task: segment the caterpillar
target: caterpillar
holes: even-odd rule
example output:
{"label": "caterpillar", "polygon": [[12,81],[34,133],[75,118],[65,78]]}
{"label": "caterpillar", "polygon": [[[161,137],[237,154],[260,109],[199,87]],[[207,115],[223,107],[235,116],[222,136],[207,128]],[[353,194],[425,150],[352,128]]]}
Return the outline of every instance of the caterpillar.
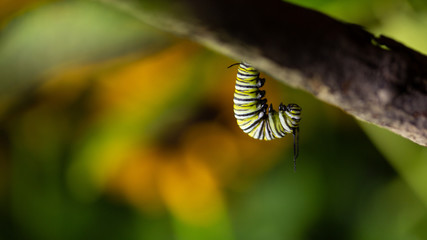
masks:
{"label": "caterpillar", "polygon": [[296,168],[296,159],[299,153],[299,125],[301,118],[301,112],[302,108],[296,104],[292,103],[286,106],[280,103],[278,112],[274,110],[271,103],[268,108],[267,99],[264,99],[265,91],[259,89],[265,84],[265,79],[259,77],[260,72],[246,62],[231,64],[229,68],[239,64],[236,80],[234,96],[234,115],[240,128],[252,138],[262,140],[271,140],[283,137],[289,133],[293,133],[294,147],[294,159],[293,157],[294,171]]}

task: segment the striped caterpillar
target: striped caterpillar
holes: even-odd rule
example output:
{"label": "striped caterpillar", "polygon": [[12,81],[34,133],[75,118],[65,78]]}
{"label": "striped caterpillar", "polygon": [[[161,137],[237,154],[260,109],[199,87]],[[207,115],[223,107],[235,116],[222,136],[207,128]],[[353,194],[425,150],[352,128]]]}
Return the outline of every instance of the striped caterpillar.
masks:
{"label": "striped caterpillar", "polygon": [[259,71],[245,62],[234,64],[230,66],[239,65],[236,81],[234,96],[234,115],[240,128],[251,137],[260,140],[270,140],[284,137],[287,133],[292,133],[294,138],[294,171],[296,167],[296,158],[298,157],[299,149],[298,143],[299,137],[299,124],[301,117],[301,108],[296,104],[289,104],[286,106],[280,103],[278,112],[273,109],[272,104],[268,107],[267,100],[263,98],[265,95],[265,91],[259,89],[264,85],[265,79],[259,77]]}

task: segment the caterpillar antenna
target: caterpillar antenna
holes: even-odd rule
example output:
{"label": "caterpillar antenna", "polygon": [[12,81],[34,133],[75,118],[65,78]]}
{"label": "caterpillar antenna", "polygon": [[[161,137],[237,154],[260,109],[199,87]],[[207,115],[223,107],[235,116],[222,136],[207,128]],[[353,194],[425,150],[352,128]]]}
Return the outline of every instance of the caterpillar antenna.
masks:
{"label": "caterpillar antenna", "polygon": [[235,63],[231,65],[227,68],[229,68],[233,66],[241,64],[239,63]]}

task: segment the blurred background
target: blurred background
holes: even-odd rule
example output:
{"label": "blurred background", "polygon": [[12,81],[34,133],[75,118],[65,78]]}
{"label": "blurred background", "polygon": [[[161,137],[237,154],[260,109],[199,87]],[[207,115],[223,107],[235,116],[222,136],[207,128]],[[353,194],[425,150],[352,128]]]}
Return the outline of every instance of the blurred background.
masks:
{"label": "blurred background", "polygon": [[[241,59],[230,59],[187,40],[178,38],[147,26],[132,17],[109,6],[90,1],[0,0],[0,239],[156,239],[222,239],[226,240],[291,239],[427,239],[427,149],[380,128],[356,120],[339,109],[321,102],[305,92],[290,88],[268,77],[265,88],[268,99],[276,108],[280,102],[296,102],[303,108],[300,139],[300,152],[295,173],[292,167],[292,136],[270,142],[254,141],[239,129],[234,119],[232,102],[236,69],[226,68]],[[342,20],[362,25],[374,33],[390,36],[423,53],[427,54],[427,2],[422,0],[298,0],[298,4],[316,9]]]}

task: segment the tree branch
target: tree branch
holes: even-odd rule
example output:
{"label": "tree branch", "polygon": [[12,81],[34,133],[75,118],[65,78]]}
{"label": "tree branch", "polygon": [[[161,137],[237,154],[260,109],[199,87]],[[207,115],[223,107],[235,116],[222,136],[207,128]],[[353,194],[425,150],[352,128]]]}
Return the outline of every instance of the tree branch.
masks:
{"label": "tree branch", "polygon": [[160,29],[192,39],[217,51],[239,60],[247,60],[262,71],[289,85],[306,90],[326,102],[341,108],[355,117],[388,129],[423,146],[427,146],[427,57],[385,36],[376,37],[359,26],[338,21],[318,12],[276,0],[251,1],[231,0],[160,0],[155,3],[133,0],[101,0],[131,13],[143,21]]}

